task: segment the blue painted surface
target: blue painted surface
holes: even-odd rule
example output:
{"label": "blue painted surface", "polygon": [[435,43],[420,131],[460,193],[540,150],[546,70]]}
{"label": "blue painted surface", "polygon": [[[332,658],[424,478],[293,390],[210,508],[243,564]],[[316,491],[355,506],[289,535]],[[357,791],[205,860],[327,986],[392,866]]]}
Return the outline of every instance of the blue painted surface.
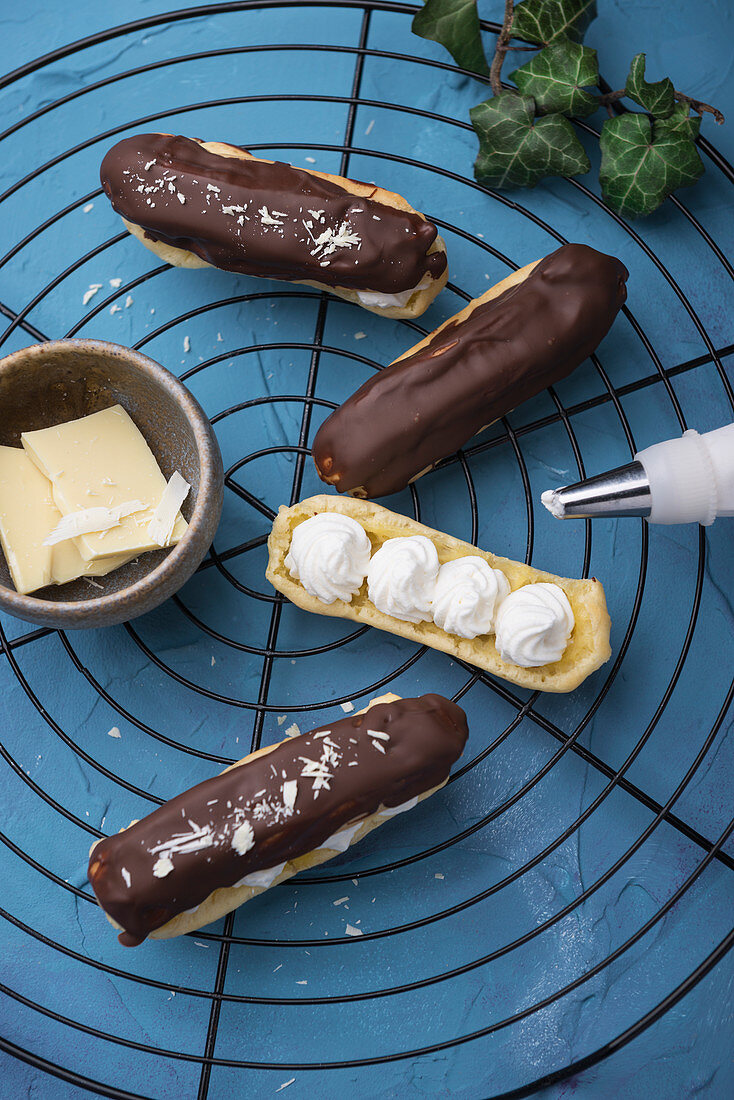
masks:
{"label": "blue painted surface", "polygon": [[[676,403],[687,424],[707,430],[733,418],[720,375],[710,362],[633,389],[635,383],[732,343],[732,295],[724,269],[696,228],[669,205],[630,232],[575,185],[561,180],[500,200],[470,183],[475,139],[463,124],[482,87],[423,64],[366,57],[360,97],[415,106],[446,116],[441,123],[366,104],[357,110],[350,172],[402,192],[423,209],[468,233],[446,232],[453,284],[471,296],[554,246],[553,232],[618,254],[631,270],[629,306],[650,345],[621,317],[597,356],[555,389],[570,417],[567,429],[547,393],[510,415],[514,443],[498,425],[468,462],[480,523],[472,533],[469,482],[457,465],[422,479],[415,497],[423,520],[503,553],[577,576],[589,551],[589,571],[605,581],[620,669],[595,712],[612,665],[567,697],[541,697],[520,721],[516,699],[477,682],[462,697],[472,728],[465,769],[431,802],[308,878],[274,890],[236,914],[214,1057],[267,1064],[378,1059],[458,1039],[550,1001],[493,1034],[424,1055],[353,1069],[212,1069],[209,1096],[265,1097],[292,1078],[287,1097],[450,1096],[477,1100],[523,1084],[598,1050],[640,1019],[698,966],[729,930],[734,872],[713,861],[647,934],[560,999],[553,996],[606,961],[647,923],[701,865],[702,850],[667,823],[644,835],[655,815],[549,733],[549,725],[577,742],[661,804],[673,797],[714,729],[711,743],[672,811],[713,842],[729,822],[732,769],[731,715],[718,721],[734,662],[732,526],[645,530],[637,521],[597,523],[587,548],[583,525],[557,524],[539,507],[540,490],[579,475],[574,440],[587,473],[626,461],[632,450],[679,431]],[[1,803],[0,892],[0,978],[17,996],[0,999],[0,1034],[39,1057],[114,1087],[158,1098],[196,1096],[216,977],[221,925],[190,938],[123,951],[88,895],[85,852],[99,829],[110,832],[249,750],[272,606],[261,548],[201,573],[172,602],[126,629],[41,638],[0,655]],[[49,336],[78,334],[135,343],[183,377],[216,423],[226,466],[275,445],[234,472],[233,481],[274,509],[289,495],[310,357],[320,304],[308,293],[218,272],[157,271],[156,259],[127,237],[97,188],[97,163],[114,136],[149,126],[232,140],[326,170],[336,170],[347,118],[346,104],[305,104],[297,96],[350,94],[355,55],[302,50],[172,62],[192,52],[275,42],[357,44],[362,13],[300,6],[166,22],[49,65],[0,93],[4,127],[81,90],[0,142],[0,187],[24,183],[0,205],[0,256],[24,242],[0,269],[0,299]],[[469,675],[442,656],[377,633],[364,633],[327,657],[300,653],[354,634],[353,627],[284,607],[266,701],[262,744],[281,737],[280,715],[302,727],[341,716],[340,698],[364,702],[374,681],[404,694],[460,691]],[[598,1066],[541,1094],[544,1098],[731,1096],[731,961],[725,960],[659,1022]],[[606,3],[590,35],[609,83],[620,86],[632,50],[646,49],[652,78],[671,72],[679,86],[734,113],[730,79],[731,4],[645,3]],[[315,397],[335,403],[418,338],[410,327],[329,301]],[[155,0],[123,0],[113,13],[99,3],[31,0],[21,8],[0,3],[0,67],[3,71],[99,28],[167,10]],[[731,188],[711,166],[703,182],[680,198],[726,253],[732,251]],[[4,1096],[79,1097],[82,1090],[0,1054]],[[367,46],[442,60],[440,49],[411,37],[405,14],[374,14]],[[222,551],[268,531],[268,519],[230,490],[215,546]],[[447,289],[423,320],[428,329],[459,308],[463,298]],[[90,83],[162,60],[151,72],[88,91]],[[731,159],[734,131],[707,123],[703,129]],[[3,354],[32,340],[17,326],[2,341]],[[6,639],[22,638],[28,626],[0,617]],[[105,287],[84,309],[81,295],[93,281]],[[646,248],[683,289],[685,307]],[[321,485],[307,464],[302,495]],[[253,102],[193,107],[231,97],[255,97]],[[344,938],[345,922],[360,923],[362,939]],[[621,393],[618,406],[609,401],[604,374]],[[690,630],[690,644],[671,690],[671,680]],[[311,437],[327,410],[315,404]],[[411,510],[407,492],[387,503]],[[642,569],[646,583],[638,608],[634,599]],[[529,523],[522,472],[532,489]],[[119,1036],[124,1046],[79,1029]]]}

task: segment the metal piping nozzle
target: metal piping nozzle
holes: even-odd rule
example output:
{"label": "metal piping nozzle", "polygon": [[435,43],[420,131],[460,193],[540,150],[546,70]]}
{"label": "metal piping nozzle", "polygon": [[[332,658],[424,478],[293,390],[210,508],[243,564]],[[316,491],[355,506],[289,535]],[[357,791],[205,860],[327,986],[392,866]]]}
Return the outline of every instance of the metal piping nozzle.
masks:
{"label": "metal piping nozzle", "polygon": [[652,496],[650,483],[642,463],[635,461],[626,465],[574,484],[543,492],[541,499],[543,504],[554,517],[561,519],[596,517],[649,516],[652,508]]}

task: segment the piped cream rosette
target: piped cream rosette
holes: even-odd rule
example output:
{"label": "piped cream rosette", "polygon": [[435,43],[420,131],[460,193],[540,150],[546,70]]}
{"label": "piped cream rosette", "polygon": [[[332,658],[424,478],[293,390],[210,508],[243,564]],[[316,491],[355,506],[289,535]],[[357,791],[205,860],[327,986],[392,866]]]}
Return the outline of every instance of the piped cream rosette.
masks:
{"label": "piped cream rosette", "polygon": [[[441,651],[525,688],[554,692],[569,692],[610,658],[610,623],[603,587],[596,579],[565,579],[521,563],[500,557],[365,500],[319,495],[278,511],[268,543],[269,561],[266,575],[275,588],[302,609],[371,625]],[[314,547],[323,538],[328,544],[328,566],[324,569]],[[329,517],[328,524],[314,524],[298,529],[315,517]],[[326,527],[339,533],[334,540],[327,540]],[[361,532],[368,536],[370,557]],[[305,544],[312,554],[299,553]]]}

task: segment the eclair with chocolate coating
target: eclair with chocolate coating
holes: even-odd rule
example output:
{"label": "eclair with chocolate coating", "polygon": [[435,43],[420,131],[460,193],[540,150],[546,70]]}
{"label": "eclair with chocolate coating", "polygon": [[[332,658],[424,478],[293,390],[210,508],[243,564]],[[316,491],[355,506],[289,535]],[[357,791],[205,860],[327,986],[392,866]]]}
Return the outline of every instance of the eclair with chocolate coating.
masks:
{"label": "eclair with chocolate coating", "polygon": [[568,375],[596,349],[625,300],[628,271],[617,259],[580,244],[567,244],[543,259],[518,270],[478,298],[387,367],[374,375],[326,419],[315,436],[312,451],[319,477],[339,490],[364,499],[396,493],[464,445],[471,437],[531,397]]}
{"label": "eclair with chocolate coating", "polygon": [[239,146],[151,132],[120,140],[104,157],[100,173],[102,187],[130,233],[168,264],[191,268],[212,266],[240,273],[298,283],[329,292],[385,317],[412,318],[422,315],[449,278],[445,247],[433,224],[398,195],[371,184],[258,158]]}
{"label": "eclair with chocolate coating", "polygon": [[[318,614],[342,618],[369,625],[438,650],[525,688],[555,693],[570,692],[610,658],[610,622],[603,586],[598,580],[564,578],[494,554],[369,501],[318,494],[291,507],[281,506],[268,539],[269,560],[266,575],[272,585],[298,607]],[[460,559],[481,559],[504,576],[511,595],[533,585],[553,585],[563,590],[575,622],[560,660],[525,668],[501,656],[493,631],[468,639],[441,628],[433,621],[405,621],[379,609],[370,597],[370,587],[367,578],[349,599],[335,598],[327,603],[310,593],[288,565],[295,530],[308,519],[329,514],[346,517],[363,527],[371,545],[372,561],[389,540],[423,537],[435,547],[438,566]]]}
{"label": "eclair with chocolate coating", "polygon": [[164,939],[184,934],[213,922],[271,886],[334,857],[398,813],[405,812],[443,786],[468,737],[464,710],[439,694],[410,699],[387,695],[373,700],[364,711],[250,754],[215,778],[202,782],[117,834],[100,840],[91,848],[88,876],[99,902],[111,923],[121,930],[119,940],[124,946],[137,946],[147,937]]}

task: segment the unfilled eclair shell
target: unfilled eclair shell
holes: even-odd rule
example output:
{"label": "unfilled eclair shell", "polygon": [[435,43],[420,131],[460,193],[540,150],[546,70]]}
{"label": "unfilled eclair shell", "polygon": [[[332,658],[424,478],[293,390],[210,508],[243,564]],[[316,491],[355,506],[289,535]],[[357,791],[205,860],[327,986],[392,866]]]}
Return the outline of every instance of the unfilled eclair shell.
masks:
{"label": "unfilled eclair shell", "polygon": [[[307,499],[291,507],[281,506],[268,541],[269,560],[266,575],[272,585],[300,608],[319,614],[347,619],[373,626],[443,652],[525,688],[557,693],[569,692],[609,659],[611,652],[609,640],[610,624],[603,586],[597,579],[568,579],[495,555],[371,502],[349,497],[319,495]],[[520,667],[503,660],[496,650],[493,634],[467,639],[449,634],[431,622],[412,623],[397,619],[378,610],[367,597],[367,581],[349,603],[338,599],[327,605],[309,594],[298,580],[292,577],[285,564],[295,526],[307,519],[328,511],[349,516],[361,524],[371,541],[373,555],[387,539],[417,535],[426,536],[435,544],[440,564],[467,555],[476,555],[506,575],[512,591],[530,583],[552,582],[564,590],[574,613],[575,627],[562,658],[552,664],[531,668]]]}
{"label": "unfilled eclair shell", "polygon": [[592,353],[607,332],[626,297],[627,270],[619,260],[582,244],[567,244],[544,258],[520,269],[476,299],[384,369],[372,376],[323,422],[313,441],[313,457],[320,478],[340,491],[366,499],[397,493],[463,445],[475,434],[522,403],[568,375]]}
{"label": "unfilled eclair shell", "polygon": [[[182,912],[164,924],[147,933],[147,938],[168,939],[196,930],[215,921],[259,894],[303,871],[327,861],[343,851],[324,846],[287,860],[281,872],[266,886],[254,886],[242,885],[216,889],[192,911]],[[374,829],[388,821],[394,812],[383,806],[374,813],[362,819],[348,842],[348,848],[358,842]],[[298,742],[298,736],[256,751],[224,770],[223,775],[270,754],[282,744]],[[378,704],[399,701],[402,697],[389,693],[372,700],[359,714],[364,714]],[[418,802],[427,798],[446,784],[448,774],[444,780],[415,796]],[[96,876],[94,853],[101,841],[97,841],[90,850],[90,880],[93,884]],[[107,920],[117,929],[123,927],[106,911]],[[350,828],[348,823],[340,828]],[[127,831],[122,829],[118,837]],[[132,821],[130,828],[137,823]]]}
{"label": "unfilled eclair shell", "polygon": [[[331,293],[379,315],[394,318],[416,318],[424,312],[447,282],[448,270],[445,260],[445,243],[437,235],[423,255],[430,257],[440,254],[443,258],[443,270],[435,277],[427,271],[421,281],[427,284],[415,291],[404,305],[367,305],[358,298],[357,290],[308,279],[287,279],[295,284],[308,286]],[[115,197],[115,187],[105,171],[106,157],[103,163],[102,184],[129,232],[166,263],[185,268],[200,268],[216,266],[191,250],[152,238],[144,227],[125,215]],[[415,216],[426,226],[433,225],[401,196],[372,184],[366,184],[337,175],[306,169],[296,169],[301,176],[323,180],[342,188],[351,195]],[[202,141],[198,139],[182,139],[194,142],[204,150],[218,157],[268,165],[278,163],[253,156],[247,150],[226,143]],[[212,197],[202,183],[201,204]],[[169,138],[179,141],[171,135],[140,135],[141,138]],[[149,231],[154,234],[154,213],[148,221]],[[262,270],[250,274],[259,274],[263,277],[273,277],[272,273]],[[276,192],[272,197],[273,207],[277,206],[279,197]],[[377,289],[366,285],[358,288],[364,292]],[[308,206],[307,195],[301,201]]]}

